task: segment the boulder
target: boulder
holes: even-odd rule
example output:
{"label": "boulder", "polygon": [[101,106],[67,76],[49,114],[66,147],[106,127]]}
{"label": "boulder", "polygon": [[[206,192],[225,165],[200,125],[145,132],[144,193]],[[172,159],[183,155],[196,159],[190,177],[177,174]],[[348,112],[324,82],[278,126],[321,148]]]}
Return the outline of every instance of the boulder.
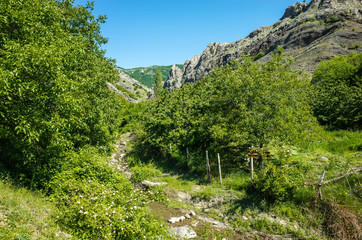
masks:
{"label": "boulder", "polygon": [[189,239],[197,237],[197,236],[196,232],[191,228],[193,227],[187,226],[183,226],[179,227],[171,227],[171,231],[175,237],[182,239]]}

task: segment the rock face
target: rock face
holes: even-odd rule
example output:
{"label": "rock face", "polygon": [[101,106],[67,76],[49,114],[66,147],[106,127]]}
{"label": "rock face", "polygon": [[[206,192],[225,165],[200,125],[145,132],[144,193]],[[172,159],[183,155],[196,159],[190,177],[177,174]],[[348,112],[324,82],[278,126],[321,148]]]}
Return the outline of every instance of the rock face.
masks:
{"label": "rock face", "polygon": [[167,88],[171,90],[171,91],[175,89],[180,88],[182,84],[182,73],[183,73],[181,69],[175,65],[173,65],[170,71],[168,78],[165,82],[164,84],[164,88]]}
{"label": "rock face", "polygon": [[[287,8],[281,19],[276,22],[273,26],[263,26],[252,32],[245,38],[232,43],[210,43],[201,55],[196,55],[192,59],[185,62],[182,72],[172,73],[164,86],[171,91],[182,86],[182,84],[200,80],[211,72],[215,67],[225,65],[233,59],[238,59],[245,54],[255,56],[259,61],[264,62],[268,60],[275,51],[278,45],[285,49],[285,55],[294,58],[293,68],[298,69],[303,69],[307,72],[312,73],[320,61],[327,60],[339,55],[345,55],[354,52],[358,53],[362,51],[362,4],[361,0],[313,0],[309,3],[297,3]],[[171,85],[172,81],[176,84]]]}

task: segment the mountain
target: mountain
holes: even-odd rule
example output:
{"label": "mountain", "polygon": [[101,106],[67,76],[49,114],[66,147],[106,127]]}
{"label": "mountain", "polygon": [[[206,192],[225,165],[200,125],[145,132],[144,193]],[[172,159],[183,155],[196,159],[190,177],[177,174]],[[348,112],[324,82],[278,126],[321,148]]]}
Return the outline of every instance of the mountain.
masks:
{"label": "mountain", "polygon": [[[156,66],[146,67],[141,67],[129,69],[120,68],[122,71],[131,77],[139,81],[145,85],[150,88],[152,88],[155,81],[155,75],[156,69],[160,70],[162,74],[162,78],[164,81],[168,79],[168,75],[171,69],[172,65],[168,66],[158,66],[154,65]],[[183,65],[177,64],[175,66],[182,68]]]}
{"label": "mountain", "polygon": [[181,71],[175,67],[171,68],[168,79],[164,84],[164,88],[168,88],[171,91],[182,86],[182,84],[200,80],[211,72],[215,67],[225,65],[233,59],[237,59],[244,55],[249,55],[254,56],[255,60],[263,62],[267,61],[276,50],[278,45],[285,49],[285,55],[294,58],[293,69],[303,69],[307,72],[312,73],[317,66],[319,62],[330,59],[339,55],[346,55],[354,52],[358,53],[362,51],[362,0],[313,0],[309,3],[297,3],[287,8],[283,16],[273,26],[263,26],[252,32],[245,38],[232,43],[210,43],[201,55],[196,55],[190,60],[186,60]]}
{"label": "mountain", "polygon": [[149,96],[153,94],[153,90],[150,88],[141,83],[135,79],[124,73],[122,69],[117,68],[117,69],[119,73],[119,81],[117,81],[113,83],[107,83],[108,87],[113,91],[122,96],[130,102],[138,102],[149,98]]}

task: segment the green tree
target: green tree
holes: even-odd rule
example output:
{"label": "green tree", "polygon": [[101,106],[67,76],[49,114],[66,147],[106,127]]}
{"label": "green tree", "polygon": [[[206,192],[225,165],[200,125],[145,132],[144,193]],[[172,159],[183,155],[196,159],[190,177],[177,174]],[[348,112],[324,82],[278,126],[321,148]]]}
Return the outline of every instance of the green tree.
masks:
{"label": "green tree", "polygon": [[154,90],[155,94],[157,97],[160,96],[161,93],[163,89],[162,84],[163,83],[162,80],[162,74],[160,70],[158,69],[157,68],[155,75],[155,79]]}
{"label": "green tree", "polygon": [[344,129],[348,128],[361,129],[362,124],[362,120],[361,116],[362,112],[362,54],[350,54],[352,55],[336,57],[329,61],[322,62],[316,70],[313,76],[312,83],[313,89],[312,104],[314,113],[321,124],[329,125],[335,128],[339,128]]}
{"label": "green tree", "polygon": [[122,108],[120,101],[107,89],[106,81],[113,82],[117,77],[113,62],[104,57],[104,51],[99,48],[107,40],[100,35],[100,23],[104,22],[105,17],[101,16],[96,19],[91,13],[93,5],[73,7],[71,0],[25,0],[21,1],[11,0],[1,0],[0,5],[0,141],[0,159],[2,164],[27,179],[31,179],[34,185],[45,183],[50,176],[61,168],[64,155],[69,151],[76,150],[85,145],[103,146],[105,150],[109,149],[111,140],[121,121],[119,114]]}
{"label": "green tree", "polygon": [[145,126],[147,145],[155,147],[162,152],[169,153],[174,156],[183,155],[186,147],[193,152],[193,159],[183,160],[191,168],[203,166],[205,150],[209,150],[209,154],[221,153],[224,160],[224,165],[234,166],[242,160],[245,153],[250,145],[262,147],[272,142],[278,143],[297,144],[306,140],[313,141],[322,132],[316,120],[312,115],[308,100],[309,82],[308,78],[305,74],[294,71],[290,68],[290,61],[283,58],[282,49],[270,61],[264,64],[255,62],[249,57],[243,58],[241,62],[235,61],[226,66],[217,69],[204,79],[193,84],[187,85],[168,96],[161,97],[149,108]]}

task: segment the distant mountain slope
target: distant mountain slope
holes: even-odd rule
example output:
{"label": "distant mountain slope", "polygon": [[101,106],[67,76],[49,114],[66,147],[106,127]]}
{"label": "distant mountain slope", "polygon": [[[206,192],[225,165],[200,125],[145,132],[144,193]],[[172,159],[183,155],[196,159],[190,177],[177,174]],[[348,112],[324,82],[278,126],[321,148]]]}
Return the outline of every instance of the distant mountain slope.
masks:
{"label": "distant mountain slope", "polygon": [[303,69],[307,72],[312,73],[320,61],[327,60],[339,55],[345,55],[355,52],[362,52],[362,4],[361,0],[313,0],[309,3],[297,3],[287,8],[283,17],[272,26],[263,26],[251,33],[245,38],[232,43],[210,43],[201,55],[196,55],[190,60],[186,61],[181,71],[173,68],[163,87],[172,90],[180,87],[185,83],[198,81],[211,72],[215,67],[225,65],[233,59],[237,59],[244,55],[250,55],[263,62],[267,61],[276,49],[278,45],[285,49],[285,54],[295,59],[293,66],[296,69]]}
{"label": "distant mountain slope", "polygon": [[[171,69],[172,65],[168,66],[161,66],[141,67],[129,69],[120,68],[121,70],[133,78],[139,81],[148,87],[152,88],[155,81],[155,73],[158,68],[161,72],[163,81],[167,80],[169,73]],[[175,65],[182,69],[183,65],[179,64]]]}
{"label": "distant mountain slope", "polygon": [[118,94],[122,96],[130,102],[138,102],[149,98],[149,96],[153,94],[153,90],[136,80],[131,77],[118,68],[119,73],[119,77],[120,77],[119,81],[112,83],[107,83],[108,87],[112,90]]}

